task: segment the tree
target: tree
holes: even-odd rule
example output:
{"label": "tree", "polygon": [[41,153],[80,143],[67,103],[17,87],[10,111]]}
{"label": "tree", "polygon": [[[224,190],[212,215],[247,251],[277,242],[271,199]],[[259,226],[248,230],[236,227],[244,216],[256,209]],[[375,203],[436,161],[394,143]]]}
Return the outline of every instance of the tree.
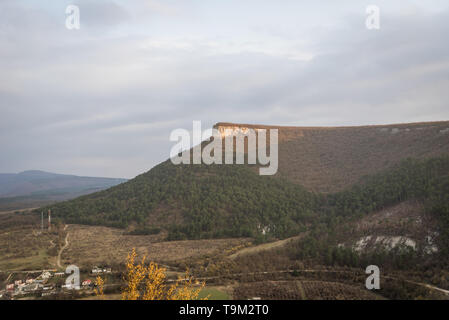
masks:
{"label": "tree", "polygon": [[94,291],[95,295],[101,298],[101,299],[105,299],[104,292],[104,285],[105,281],[99,276],[97,276],[95,283],[95,287]]}
{"label": "tree", "polygon": [[[140,262],[136,264],[137,254],[134,248],[128,255],[126,262],[126,272],[124,278],[126,283],[126,287],[122,293],[122,300],[194,300],[198,299],[199,293],[204,287],[206,283],[195,281],[187,270],[184,278],[180,277],[172,286],[166,286],[166,269],[153,262],[145,264],[145,255]],[[94,292],[98,295],[102,294],[102,286],[100,290]],[[104,284],[97,278],[97,284]]]}

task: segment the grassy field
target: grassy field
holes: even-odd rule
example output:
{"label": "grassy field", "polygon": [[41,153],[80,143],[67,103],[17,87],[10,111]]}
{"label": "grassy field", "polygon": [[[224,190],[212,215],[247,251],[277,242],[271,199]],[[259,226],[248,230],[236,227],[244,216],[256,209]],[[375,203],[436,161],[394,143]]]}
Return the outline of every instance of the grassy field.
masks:
{"label": "grassy field", "polygon": [[55,260],[59,246],[60,239],[63,235],[63,230],[60,230],[55,226],[51,232],[45,231],[41,232],[38,219],[34,215],[25,214],[5,213],[0,216],[0,270],[31,270],[49,268],[55,267]]}
{"label": "grassy field", "polygon": [[213,254],[222,252],[227,249],[238,246],[243,243],[246,239],[225,239],[203,240],[177,241],[163,241],[162,235],[147,235],[143,236],[125,235],[123,230],[105,227],[94,226],[70,225],[67,229],[70,235],[69,240],[69,246],[62,252],[62,265],[75,264],[81,267],[89,267],[100,264],[108,265],[124,262],[128,253],[134,248],[140,256],[146,255],[150,260],[162,263],[168,263],[182,260],[207,254]]}
{"label": "grassy field", "polygon": [[[246,243],[247,239],[228,239],[177,241],[168,242],[163,240],[164,235],[150,235],[140,236],[125,235],[123,230],[113,228],[93,226],[69,225],[65,230],[63,225],[58,227],[54,226],[51,232],[45,231],[41,232],[39,219],[32,215],[26,215],[11,213],[0,214],[0,271],[19,270],[33,270],[55,268],[58,253],[64,244],[65,234],[69,234],[67,247],[62,251],[61,258],[62,267],[72,264],[82,267],[89,268],[96,265],[112,265],[123,264],[128,253],[135,247],[140,257],[146,255],[148,259],[155,261],[162,264],[182,261],[186,259],[195,258],[205,255],[215,256]],[[178,274],[176,269],[167,271],[167,276],[175,278]]]}
{"label": "grassy field", "polygon": [[224,291],[222,287],[205,287],[199,294],[199,299],[203,299],[207,297],[209,301],[210,300],[230,300],[230,298],[229,294]]}
{"label": "grassy field", "polygon": [[23,257],[19,257],[17,258],[9,256],[2,256],[0,262],[0,270],[20,270],[24,269],[29,270],[37,270],[54,267],[50,261],[52,257],[47,254],[46,249],[41,249],[33,253],[31,252]]}

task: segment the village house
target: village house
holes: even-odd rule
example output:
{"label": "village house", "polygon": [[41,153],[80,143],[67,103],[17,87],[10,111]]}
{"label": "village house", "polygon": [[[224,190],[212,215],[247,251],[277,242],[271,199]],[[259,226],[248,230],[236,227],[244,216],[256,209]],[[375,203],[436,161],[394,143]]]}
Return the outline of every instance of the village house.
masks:
{"label": "village house", "polygon": [[33,292],[43,288],[43,286],[37,283],[32,283],[30,284],[29,284],[23,287],[22,290],[25,292]]}
{"label": "village house", "polygon": [[98,274],[102,273],[102,269],[95,266],[95,268],[94,266],[91,273],[94,274]]}
{"label": "village house", "polygon": [[46,280],[52,277],[52,275],[49,271],[45,271],[39,276],[44,280]]}
{"label": "village house", "polygon": [[111,273],[112,273],[112,269],[109,267],[104,268],[100,268],[96,266],[95,265],[92,269],[91,273],[94,274]]}
{"label": "village house", "polygon": [[43,297],[48,296],[55,294],[56,294],[56,291],[45,291],[47,292],[42,292],[41,296]]}
{"label": "village house", "polygon": [[85,287],[89,286],[93,283],[92,282],[90,279],[86,279],[88,280],[84,280],[82,283],[82,286]]}

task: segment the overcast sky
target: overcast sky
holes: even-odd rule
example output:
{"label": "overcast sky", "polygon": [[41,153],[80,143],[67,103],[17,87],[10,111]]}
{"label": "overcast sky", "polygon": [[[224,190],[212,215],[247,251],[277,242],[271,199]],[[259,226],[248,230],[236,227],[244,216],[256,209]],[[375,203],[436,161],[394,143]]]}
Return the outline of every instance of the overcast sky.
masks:
{"label": "overcast sky", "polygon": [[[449,1],[343,0],[316,1],[210,0],[87,0],[83,1],[47,0],[0,0],[0,172],[16,172],[31,169],[82,175],[132,178],[168,158],[173,142],[168,141],[170,132],[177,128],[191,129],[193,120],[201,120],[205,129],[217,122],[231,122],[307,126],[380,124],[440,120],[449,120]],[[65,9],[71,3],[80,7],[80,30],[67,30]],[[368,30],[365,25],[367,6],[372,4],[380,7],[380,30]]]}

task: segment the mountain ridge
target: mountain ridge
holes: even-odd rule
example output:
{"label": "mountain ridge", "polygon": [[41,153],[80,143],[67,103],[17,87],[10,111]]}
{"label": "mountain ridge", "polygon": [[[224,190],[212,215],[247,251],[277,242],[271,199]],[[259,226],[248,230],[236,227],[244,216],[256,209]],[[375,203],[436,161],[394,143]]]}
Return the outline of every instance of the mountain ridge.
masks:
{"label": "mountain ridge", "polygon": [[299,126],[277,125],[253,124],[238,123],[230,122],[218,122],[212,127],[229,126],[243,127],[256,128],[270,128],[274,129],[278,128],[283,129],[318,129],[355,128],[374,128],[404,126],[413,126],[426,125],[424,126],[433,125],[449,125],[449,120],[444,120],[442,121],[429,121],[411,122],[397,123],[379,124],[357,125],[328,126]]}
{"label": "mountain ridge", "polygon": [[[424,189],[439,182],[438,173],[447,174],[449,146],[446,135],[439,132],[449,127],[449,121],[436,124],[403,125],[399,132],[393,131],[397,126],[391,126],[385,131],[383,126],[378,127],[346,128],[341,135],[334,130],[314,130],[279,143],[280,174],[273,176],[258,176],[255,165],[174,165],[168,160],[127,182],[113,188],[49,207],[56,217],[70,223],[97,224],[130,229],[136,234],[140,231],[147,232],[152,228],[161,228],[168,232],[168,240],[185,239],[231,237],[268,237],[281,238],[295,235],[312,225],[323,223],[322,219],[344,219],[373,211],[418,194],[415,189]],[[409,175],[411,180],[406,183],[400,180]],[[297,179],[305,172],[308,179]],[[319,191],[313,189],[313,183],[321,187]],[[340,185],[338,178],[346,178]]]}
{"label": "mountain ridge", "polygon": [[70,199],[85,194],[105,189],[127,181],[126,179],[90,177],[71,175],[53,173],[39,170],[27,170],[17,173],[0,173],[0,209],[4,210],[6,209],[10,210],[23,208],[58,201]]}
{"label": "mountain ridge", "polygon": [[279,164],[278,171],[275,177],[282,177],[292,182],[302,185],[311,191],[329,193],[343,190],[357,182],[363,176],[373,174],[395,164],[408,157],[420,159],[440,156],[444,154],[449,154],[449,121],[435,121],[433,122],[425,122],[379,125],[331,127],[307,127],[273,126],[237,124],[222,122],[217,123],[214,127],[219,128],[223,131],[227,128],[253,128],[278,129],[279,143]]}

